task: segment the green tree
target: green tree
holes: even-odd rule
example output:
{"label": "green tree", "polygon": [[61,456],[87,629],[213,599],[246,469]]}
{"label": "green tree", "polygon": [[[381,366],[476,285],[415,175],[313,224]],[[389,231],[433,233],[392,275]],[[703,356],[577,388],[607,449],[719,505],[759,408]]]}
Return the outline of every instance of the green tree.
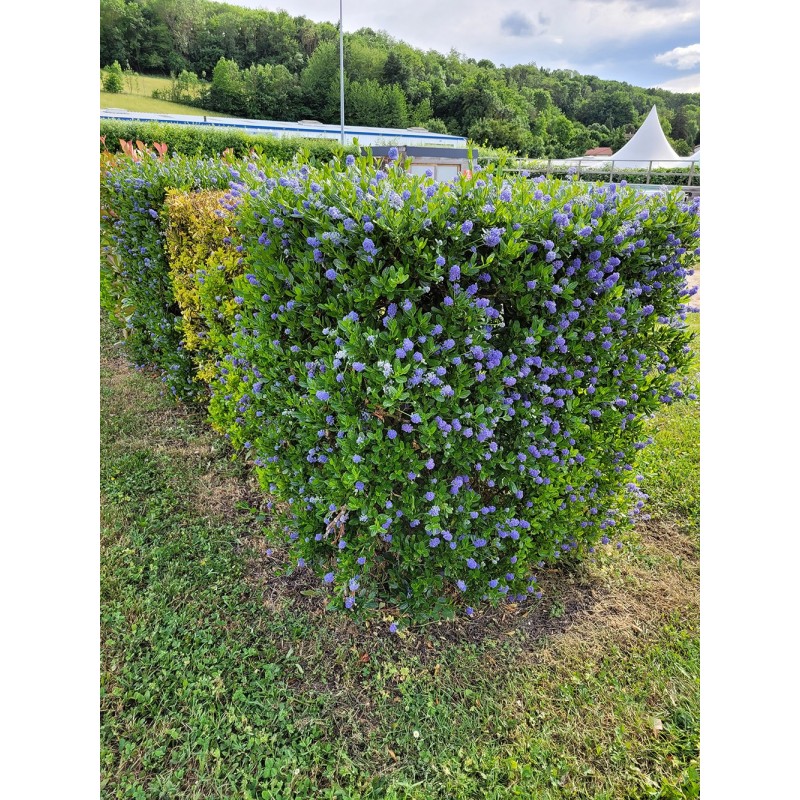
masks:
{"label": "green tree", "polygon": [[165,26],[169,33],[175,52],[184,58],[189,53],[194,33],[200,26],[205,4],[200,0],[148,0],[148,5],[155,18]]}
{"label": "green tree", "polygon": [[136,92],[138,93],[139,87],[139,81],[138,74],[128,66],[123,72],[125,84],[127,85],[128,93],[132,94]]}
{"label": "green tree", "polygon": [[409,118],[408,105],[404,94],[401,88],[397,85],[393,85],[388,87],[384,87],[382,91],[386,99],[386,110],[383,125],[389,127],[406,128],[409,124]]}
{"label": "green tree", "polygon": [[462,128],[467,128],[482,118],[498,116],[497,112],[501,105],[501,101],[497,93],[495,85],[487,73],[481,72],[473,78],[468,79],[459,89],[455,95],[456,103],[456,111],[462,122]]}
{"label": "green tree", "polygon": [[611,147],[612,135],[611,131],[606,126],[599,123],[593,123],[588,128],[595,140],[595,144],[590,146],[596,147],[598,146],[605,147]]}
{"label": "green tree", "polygon": [[339,67],[338,42],[328,41],[319,45],[302,71],[300,77],[300,86],[303,109],[302,116],[324,122],[333,122],[338,119],[339,103]]}
{"label": "green tree", "polygon": [[254,65],[242,73],[242,80],[247,116],[256,119],[296,119],[298,112],[298,81],[296,76],[292,75],[286,67],[279,64],[274,66],[268,65]]}
{"label": "green tree", "polygon": [[213,71],[209,97],[210,106],[215,110],[237,116],[246,114],[246,104],[244,82],[238,65],[234,61],[222,58],[218,62]]}
{"label": "green tree", "polygon": [[549,92],[544,89],[533,89],[531,93],[531,102],[534,108],[538,112],[544,112],[551,108],[553,104],[552,98]]}
{"label": "green tree", "polygon": [[572,152],[572,156],[581,156],[588,150],[600,145],[600,136],[598,135],[597,128],[602,126],[595,125],[587,127],[577,121],[574,125],[574,131],[569,141],[569,145]]}
{"label": "green tree", "polygon": [[433,118],[433,109],[430,101],[426,98],[419,103],[413,110],[410,115],[411,123],[416,126],[424,125],[426,121]]}
{"label": "green tree", "polygon": [[[359,80],[371,80],[380,81],[387,58],[386,51],[363,40],[357,35],[351,35],[345,34],[344,50],[345,74]],[[338,57],[338,45],[337,47],[337,59]]]}
{"label": "green tree", "polygon": [[548,157],[563,158],[571,157],[576,155],[573,140],[576,133],[576,125],[564,115],[559,113],[547,122],[547,136],[545,140]]}
{"label": "green tree", "polygon": [[103,87],[104,91],[112,93],[119,93],[123,92],[124,85],[123,78],[123,72],[120,63],[114,60],[114,63],[105,69],[105,73],[103,79]]}
{"label": "green tree", "polygon": [[153,6],[152,0],[145,0],[142,11],[144,21],[141,47],[139,55],[140,68],[145,71],[149,71],[162,73],[172,71],[177,73],[187,67],[185,63],[176,69],[175,61],[184,61],[174,46],[173,38],[167,25],[161,20]]}
{"label": "green tree", "polygon": [[100,66],[106,66],[118,60],[121,64],[130,62],[138,69],[142,38],[146,29],[141,7],[135,0],[127,3],[123,0],[100,0]]}
{"label": "green tree", "polygon": [[468,134],[469,138],[480,144],[504,148],[521,155],[529,155],[533,144],[533,138],[529,129],[517,120],[505,120],[484,118],[471,125]]}
{"label": "green tree", "polygon": [[689,156],[692,152],[692,146],[683,139],[674,139],[668,136],[668,140],[677,154],[680,156]]}
{"label": "green tree", "polygon": [[436,118],[432,118],[424,122],[419,123],[421,127],[422,127],[433,133],[449,134],[446,124],[441,120]]}
{"label": "green tree", "polygon": [[[272,65],[283,64],[292,74],[297,74],[307,61],[308,53],[302,39],[308,21],[303,18],[294,18],[284,11],[273,12],[267,11],[250,11],[246,9],[239,9],[243,15],[254,20],[255,24],[251,23],[251,31],[245,31],[248,59],[252,61],[265,62]],[[317,33],[317,43],[321,40]]]}
{"label": "green tree", "polygon": [[387,98],[381,86],[374,80],[347,82],[345,89],[345,115],[347,120],[355,125],[376,126],[383,125],[388,112]]}
{"label": "green tree", "polygon": [[579,107],[576,114],[577,120],[588,126],[596,122],[611,128],[615,128],[635,122],[637,118],[636,109],[629,93],[621,90],[612,90],[603,89],[592,93]]}
{"label": "green tree", "polygon": [[684,140],[688,145],[692,146],[696,144],[700,129],[700,110],[698,106],[693,104],[688,104],[680,107],[675,113],[672,124],[672,134],[675,138]]}
{"label": "green tree", "polygon": [[173,102],[185,104],[192,104],[197,100],[200,92],[200,84],[197,75],[193,72],[183,70],[173,82],[171,89],[173,96]]}
{"label": "green tree", "polygon": [[546,130],[547,120],[554,114],[554,105],[549,91],[542,89],[532,89],[526,86],[519,91],[526,104],[528,126],[535,137],[542,137]]}
{"label": "green tree", "polygon": [[555,105],[559,107],[566,116],[575,117],[577,111],[583,100],[592,91],[586,82],[586,78],[573,70],[556,70],[546,82],[548,84],[544,88],[548,89]]}
{"label": "green tree", "polygon": [[389,52],[381,74],[381,80],[386,85],[396,84],[405,91],[412,73],[402,58],[397,51],[393,49]]}

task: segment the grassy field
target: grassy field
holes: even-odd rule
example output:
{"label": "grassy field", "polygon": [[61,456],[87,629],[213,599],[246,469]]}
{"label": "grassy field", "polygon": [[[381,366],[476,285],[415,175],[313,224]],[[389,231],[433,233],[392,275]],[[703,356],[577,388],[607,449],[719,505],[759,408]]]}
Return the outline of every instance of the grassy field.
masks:
{"label": "grassy field", "polygon": [[217,112],[206,111],[200,108],[152,98],[152,92],[156,89],[162,90],[170,88],[171,80],[167,78],[139,75],[130,77],[126,76],[124,80],[124,91],[120,93],[111,93],[102,91],[102,82],[100,93],[100,108],[120,108],[131,111],[147,112],[156,113],[156,112],[200,116],[207,115],[218,115]]}
{"label": "grassy field", "polygon": [[589,563],[547,571],[544,597],[537,605],[481,611],[472,619],[387,633],[388,618],[366,627],[327,612],[318,582],[301,572],[287,576],[280,550],[268,551],[256,517],[244,508],[259,503],[253,483],[198,414],[160,395],[160,382],[129,367],[118,355],[110,328],[103,326],[101,346],[102,637],[101,736],[102,795],[107,798],[327,798],[416,800],[698,798],[699,686],[699,403],[686,401],[665,410],[651,423],[657,443],[645,451],[639,469],[646,477],[653,518],[627,536],[623,549],[604,549]]}

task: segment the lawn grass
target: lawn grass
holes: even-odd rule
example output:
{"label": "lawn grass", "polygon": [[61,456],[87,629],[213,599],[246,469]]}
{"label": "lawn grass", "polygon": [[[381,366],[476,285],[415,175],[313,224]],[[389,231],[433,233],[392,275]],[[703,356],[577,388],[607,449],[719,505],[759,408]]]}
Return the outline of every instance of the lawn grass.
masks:
{"label": "lawn grass", "polygon": [[229,461],[223,440],[211,431],[201,415],[163,396],[157,379],[132,369],[118,356],[112,330],[103,323],[101,365],[101,613],[102,657],[101,786],[106,798],[374,798],[426,800],[684,798],[698,798],[699,682],[697,402],[686,401],[665,409],[652,423],[657,439],[639,469],[646,475],[653,519],[638,526],[620,550],[605,547],[590,561],[545,572],[543,600],[535,605],[479,611],[474,618],[387,633],[389,613],[367,625],[325,611],[325,592],[303,571],[288,576],[280,550],[267,550],[258,518],[244,509],[260,503],[253,483],[240,463]]}
{"label": "lawn grass", "polygon": [[162,90],[170,88],[171,78],[142,75],[138,74],[134,76],[126,76],[123,81],[124,91],[120,93],[111,93],[102,91],[102,82],[100,93],[100,108],[120,108],[131,111],[201,116],[205,115],[220,116],[218,112],[209,111],[193,106],[189,106],[153,98],[151,93],[156,89]]}
{"label": "lawn grass", "polygon": [[[650,513],[683,529],[699,531],[699,447],[700,427],[699,404],[695,403],[677,403],[663,409],[649,424],[649,434],[654,437],[656,445],[642,451],[638,464],[639,472],[644,475],[649,484],[645,489],[650,495]],[[694,343],[695,353],[699,353],[699,314],[690,314],[686,321],[697,337]],[[694,361],[693,382],[699,387],[699,359]]]}

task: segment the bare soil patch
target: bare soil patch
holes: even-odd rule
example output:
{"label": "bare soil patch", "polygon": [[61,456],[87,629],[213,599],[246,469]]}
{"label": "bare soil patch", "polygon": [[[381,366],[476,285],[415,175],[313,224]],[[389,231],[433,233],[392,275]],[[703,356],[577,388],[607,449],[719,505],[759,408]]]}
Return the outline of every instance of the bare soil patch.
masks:
{"label": "bare soil patch", "polygon": [[[697,615],[699,604],[699,554],[695,542],[676,527],[662,522],[638,527],[640,553],[635,557],[613,551],[597,561],[562,565],[538,573],[544,598],[482,609],[473,617],[411,626],[393,640],[400,651],[417,655],[423,663],[435,660],[441,647],[498,640],[514,641],[524,646],[539,644],[532,656],[543,657],[564,647],[598,655],[612,642],[618,646],[629,646],[654,631],[671,613]],[[254,592],[260,594],[264,607],[272,613],[294,612],[312,615],[332,631],[334,639],[367,653],[375,636],[385,636],[388,622],[359,623],[342,619],[340,615],[326,612],[329,594],[309,569],[295,569],[288,575],[284,553],[280,547],[270,547],[262,536],[255,536],[242,543],[249,550],[247,579]],[[386,608],[385,618],[400,618],[396,609]]]}

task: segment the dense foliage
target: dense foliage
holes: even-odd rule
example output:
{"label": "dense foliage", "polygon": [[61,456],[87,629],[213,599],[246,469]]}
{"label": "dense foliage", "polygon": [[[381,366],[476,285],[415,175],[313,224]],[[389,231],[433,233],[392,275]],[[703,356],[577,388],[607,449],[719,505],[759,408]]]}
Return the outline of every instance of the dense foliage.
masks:
{"label": "dense foliage", "polygon": [[118,166],[119,156],[101,151],[100,160],[101,189],[100,199],[100,303],[112,324],[126,331],[129,308],[125,288],[126,280],[122,277],[123,267],[114,238],[113,222],[116,215],[111,203],[112,197],[105,182],[101,179]]}
{"label": "dense foliage", "polygon": [[164,205],[168,189],[194,190],[227,184],[227,169],[220,160],[185,157],[177,154],[168,159],[160,158],[150,151],[128,150],[133,157],[121,159],[101,173],[101,195],[103,199],[102,228],[119,261],[119,267],[114,277],[118,283],[106,293],[122,299],[121,304],[126,308],[126,344],[131,358],[139,365],[154,365],[162,371],[165,382],[173,393],[186,397],[193,395],[197,389],[194,375],[197,367],[186,349],[181,310],[176,300],[164,245]]}
{"label": "dense foliage", "polygon": [[[182,189],[231,181],[217,219],[236,223],[241,240],[229,240],[242,259],[221,270],[217,231],[204,246],[185,229],[183,249],[195,255],[181,263],[181,238],[170,234],[170,255],[185,293],[193,293],[190,260],[196,256],[195,288],[199,292],[212,275],[217,282],[204,295],[220,304],[223,320],[210,402],[211,419],[256,466],[263,487],[285,503],[284,532],[299,566],[312,568],[334,589],[335,605],[368,607],[387,599],[418,616],[456,605],[536,593],[536,567],[593,546],[637,514],[644,501],[633,472],[635,453],[646,444],[642,421],[661,404],[682,396],[680,375],[687,362],[689,337],[683,325],[686,274],[695,256],[698,207],[685,205],[681,192],[651,197],[618,186],[479,173],[447,184],[349,156],[344,164],[286,166],[254,160],[224,166],[199,159],[193,183],[189,159],[145,159],[105,178],[120,203],[117,240],[130,256],[129,282],[140,273],[143,311],[133,326],[155,324],[150,351],[170,356],[155,363],[171,371],[187,352],[172,288],[153,280],[154,249],[163,245],[157,226],[168,182]],[[177,200],[169,200],[176,226],[181,202],[189,221],[211,197]],[[163,251],[156,272],[170,283]],[[192,392],[191,383],[173,381],[175,389]],[[233,293],[234,320],[223,309]]]}
{"label": "dense foliage", "polygon": [[322,139],[282,138],[251,134],[232,128],[216,128],[212,126],[102,119],[100,123],[101,147],[112,152],[121,152],[121,141],[165,142],[170,152],[193,156],[218,156],[228,149],[238,156],[244,156],[254,149],[265,157],[277,161],[291,161],[294,156],[302,152],[307,160],[313,162],[317,160],[328,161],[330,157],[359,152],[353,145],[344,148],[336,141]]}
{"label": "dense foliage", "polygon": [[[320,614],[320,592],[306,569],[288,577],[278,574],[279,552],[267,556],[253,536],[252,517],[232,507],[229,500],[248,491],[244,462],[228,462],[200,417],[158,396],[158,387],[118,362],[114,331],[103,325],[100,491],[103,502],[101,580],[100,796],[109,800],[345,800],[641,800],[698,798],[699,682],[698,551],[698,402],[681,402],[664,409],[649,424],[658,430],[657,442],[645,451],[649,510],[660,517],[658,537],[645,536],[621,556],[601,552],[581,569],[578,587],[570,570],[549,570],[543,577],[544,598],[520,613],[483,609],[477,620],[410,629],[392,607],[371,615],[370,626],[354,626],[332,614]],[[601,589],[591,614],[580,614],[591,587]],[[570,635],[538,639],[568,626]],[[399,637],[388,634],[393,621],[404,629]]]}
{"label": "dense foliage", "polygon": [[[488,60],[476,61],[453,52],[446,55],[418,50],[382,32],[365,29],[345,35],[346,118],[353,124],[396,126],[423,125],[432,130],[466,136],[481,144],[507,148],[526,155],[570,158],[596,146],[621,147],[655,104],[665,131],[680,155],[687,155],[699,140],[699,95],[640,88],[567,70],[549,70],[532,64],[498,67]],[[176,75],[173,99],[228,114],[288,120],[314,119],[331,124],[339,119],[338,44],[337,27],[280,12],[257,10],[203,0],[180,2],[173,0],[100,0],[100,66],[117,61],[138,71]]]}
{"label": "dense foliage", "polygon": [[230,352],[230,335],[234,326],[234,317],[238,310],[232,289],[232,278],[242,273],[242,258],[237,250],[238,238],[229,213],[221,207],[222,190],[199,192],[169,192],[165,204],[167,218],[166,247],[173,290],[183,318],[184,343],[187,350],[196,353],[199,380],[207,382],[214,377],[213,364]]}
{"label": "dense foliage", "polygon": [[667,322],[679,312],[686,256],[697,222],[681,205],[680,195],[649,201],[613,186],[598,191],[576,183],[504,182],[498,177],[446,184],[407,176],[401,168],[375,174],[364,161],[347,172],[300,170],[241,198],[239,216],[249,274],[239,282],[240,322],[210,405],[213,418],[257,458],[263,483],[292,506],[286,530],[300,560],[324,572],[346,605],[378,594],[402,600],[410,608],[428,608],[451,589],[470,601],[536,591],[532,566],[595,542],[637,508],[638,490],[627,472],[641,441],[642,417],[682,393],[674,374],[686,363],[688,336]]}
{"label": "dense foliage", "polygon": [[123,70],[117,60],[103,71],[102,84],[103,90],[110,93],[121,93],[124,87],[123,80]]}
{"label": "dense foliage", "polygon": [[699,161],[684,166],[672,167],[655,166],[645,167],[628,166],[623,162],[591,162],[587,160],[580,163],[543,159],[521,159],[510,157],[507,152],[481,149],[477,157],[478,163],[485,168],[495,163],[497,170],[516,173],[525,170],[534,174],[543,174],[550,178],[567,179],[575,178],[589,182],[619,182],[624,181],[629,184],[659,186],[699,186],[701,173]]}

